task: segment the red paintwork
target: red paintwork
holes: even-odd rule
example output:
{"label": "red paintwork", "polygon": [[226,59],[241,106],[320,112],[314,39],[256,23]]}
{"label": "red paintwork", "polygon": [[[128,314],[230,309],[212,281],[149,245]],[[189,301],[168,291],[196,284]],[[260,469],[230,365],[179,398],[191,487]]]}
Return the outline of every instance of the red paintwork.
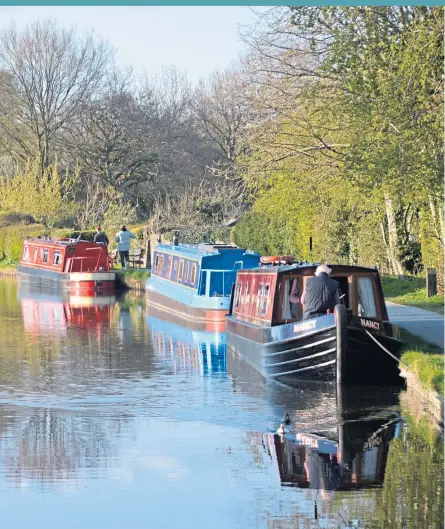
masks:
{"label": "red paintwork", "polygon": [[[29,266],[67,273],[80,272],[89,272],[110,271],[110,265],[107,246],[105,245],[87,241],[77,241],[72,242],[68,239],[47,240],[43,239],[26,239],[23,244],[22,257],[20,263],[22,265]],[[54,260],[55,252],[60,252],[60,259],[58,264],[53,264]],[[48,259],[44,262],[44,249],[48,250]],[[24,259],[26,247],[28,247],[28,254],[27,259]]]}
{"label": "red paintwork", "polygon": [[[233,308],[233,314],[238,318],[242,320],[261,325],[270,324],[272,319],[277,277],[276,272],[268,269],[253,272],[246,271],[238,271],[235,287],[235,296]],[[268,299],[265,312],[261,310],[263,306],[264,296],[258,299],[259,286],[262,285],[264,293],[267,286],[269,288]],[[241,288],[239,301],[236,305],[237,297],[237,289]]]}
{"label": "red paintwork", "polygon": [[[44,239],[35,239],[27,238],[23,244],[22,255],[20,263],[21,267],[30,268],[34,270],[47,270],[60,273],[61,279],[65,280],[62,274],[80,274],[84,273],[109,274],[111,268],[107,245],[86,241],[77,241],[64,238],[59,238],[54,240]],[[81,278],[77,280],[75,276],[71,275],[66,278],[69,282],[69,290],[73,293],[92,293],[98,290],[105,294],[113,292],[115,288],[115,281],[109,279],[108,275],[102,280],[98,278],[92,279]],[[58,260],[56,258],[58,254],[60,256]]]}

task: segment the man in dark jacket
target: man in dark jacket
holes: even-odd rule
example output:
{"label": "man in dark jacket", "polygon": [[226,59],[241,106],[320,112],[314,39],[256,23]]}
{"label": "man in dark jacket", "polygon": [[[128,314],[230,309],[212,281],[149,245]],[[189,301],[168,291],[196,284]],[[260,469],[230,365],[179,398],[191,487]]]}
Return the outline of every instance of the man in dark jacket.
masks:
{"label": "man in dark jacket", "polygon": [[307,319],[320,316],[327,314],[328,309],[333,312],[335,305],[340,303],[339,284],[337,281],[329,277],[332,270],[326,265],[319,265],[315,272],[315,277],[307,280],[300,302],[304,305],[303,319]]}
{"label": "man in dark jacket", "polygon": [[97,232],[94,237],[94,242],[99,243],[105,243],[108,247],[109,241],[109,240],[107,236],[103,230],[102,232],[101,226],[98,226],[97,228]]}

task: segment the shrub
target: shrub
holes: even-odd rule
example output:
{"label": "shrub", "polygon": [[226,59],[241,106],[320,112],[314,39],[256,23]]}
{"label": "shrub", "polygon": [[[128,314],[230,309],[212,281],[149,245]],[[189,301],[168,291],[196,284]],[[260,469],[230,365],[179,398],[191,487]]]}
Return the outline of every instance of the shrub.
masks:
{"label": "shrub", "polygon": [[35,219],[30,215],[19,212],[12,211],[0,213],[0,227],[5,227],[22,224],[25,225],[35,224]]}
{"label": "shrub", "polygon": [[15,262],[20,261],[22,250],[23,241],[28,237],[36,237],[41,236],[47,232],[46,228],[40,224],[28,225],[24,225],[4,227],[0,228],[0,259],[8,259]]}

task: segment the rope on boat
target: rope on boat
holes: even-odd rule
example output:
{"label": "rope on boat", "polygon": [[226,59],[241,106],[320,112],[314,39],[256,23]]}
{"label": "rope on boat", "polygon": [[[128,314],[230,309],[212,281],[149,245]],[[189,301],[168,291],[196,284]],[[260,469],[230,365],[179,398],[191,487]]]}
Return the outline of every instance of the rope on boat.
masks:
{"label": "rope on boat", "polygon": [[366,328],[365,331],[372,339],[375,343],[380,346],[382,350],[383,350],[397,362],[401,364],[402,364],[408,368],[410,367],[409,365],[398,358],[394,355],[379,342]]}
{"label": "rope on boat", "polygon": [[[383,350],[400,364],[402,364],[408,368],[410,370],[410,366],[406,363],[399,359],[384,347],[369,331],[365,329],[365,331]],[[424,393],[418,390],[417,390],[427,402],[436,408],[437,408],[436,404],[431,401]]]}

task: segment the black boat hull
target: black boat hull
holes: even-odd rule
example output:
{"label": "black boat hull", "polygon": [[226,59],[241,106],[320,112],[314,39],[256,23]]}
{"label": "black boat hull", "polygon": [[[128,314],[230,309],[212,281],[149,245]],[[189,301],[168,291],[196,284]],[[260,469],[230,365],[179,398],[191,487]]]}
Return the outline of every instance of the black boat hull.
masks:
{"label": "black boat hull", "polygon": [[[230,316],[227,319],[227,347],[258,371],[264,378],[276,378],[284,382],[296,379],[349,384],[402,384],[397,359],[399,357],[401,344],[398,327],[386,322],[378,322],[349,315],[340,316],[336,313],[305,321],[272,327],[259,327],[236,319]],[[384,351],[378,343],[388,350],[393,356]]]}

